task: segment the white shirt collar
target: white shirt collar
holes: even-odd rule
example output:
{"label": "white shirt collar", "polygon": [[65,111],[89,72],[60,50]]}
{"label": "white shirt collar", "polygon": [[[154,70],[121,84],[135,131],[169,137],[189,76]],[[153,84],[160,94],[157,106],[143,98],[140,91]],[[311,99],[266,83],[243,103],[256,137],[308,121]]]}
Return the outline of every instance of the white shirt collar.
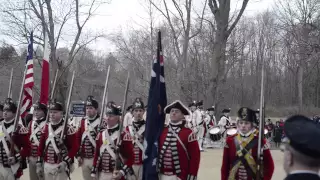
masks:
{"label": "white shirt collar", "polygon": [[8,121],[4,120],[5,125],[6,124],[9,124],[13,122],[15,118],[12,119]]}
{"label": "white shirt collar", "polygon": [[110,128],[108,124],[107,127],[109,129],[114,129],[118,127],[120,125],[118,124],[114,125],[116,126],[111,127]]}
{"label": "white shirt collar", "polygon": [[182,120],[180,121],[179,121],[175,123],[171,121],[170,120],[170,124],[175,125],[181,125],[182,124]]}

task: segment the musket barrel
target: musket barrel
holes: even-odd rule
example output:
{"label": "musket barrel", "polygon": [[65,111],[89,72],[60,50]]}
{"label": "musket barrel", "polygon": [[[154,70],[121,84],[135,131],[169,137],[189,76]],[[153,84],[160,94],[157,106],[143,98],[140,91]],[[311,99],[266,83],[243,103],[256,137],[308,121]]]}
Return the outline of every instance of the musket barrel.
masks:
{"label": "musket barrel", "polygon": [[[17,109],[17,110],[14,121],[14,125],[13,128],[14,126],[13,132],[15,132],[17,128],[18,123],[20,119],[20,111],[22,99],[24,86],[25,80],[25,76],[27,71],[27,67],[26,66],[23,74],[23,77],[20,91],[18,104]],[[12,154],[14,150],[14,146],[15,146],[12,140],[12,137],[11,140],[10,147],[10,151]]]}
{"label": "musket barrel", "polygon": [[110,73],[110,64],[108,67],[106,79],[105,84],[103,96],[101,106],[101,112],[100,123],[99,128],[101,128],[101,125],[103,121],[103,117],[105,112],[105,105],[106,105],[105,103],[107,99],[108,84]]}
{"label": "musket barrel", "polygon": [[257,180],[263,180],[263,148],[264,130],[265,111],[264,92],[264,87],[265,65],[264,60],[262,60],[262,64],[261,79],[261,89],[260,102],[260,106],[259,121],[260,119],[259,126],[259,131],[257,157]]}
{"label": "musket barrel", "polygon": [[[119,127],[119,132],[116,144],[117,147],[119,147],[121,141],[120,140],[121,136],[121,132],[123,128],[123,123],[124,111],[126,106],[128,91],[130,80],[129,82],[130,76],[130,72],[128,72],[128,76],[127,77],[125,90],[123,103],[122,106],[122,112],[121,119]],[[121,161],[120,158],[119,149],[117,152],[116,150],[116,155],[117,159],[116,157],[115,169],[116,171],[119,170],[119,167],[121,163],[119,162]]]}
{"label": "musket barrel", "polygon": [[61,133],[60,139],[63,140],[65,135],[66,135],[67,124],[68,124],[69,109],[72,93],[74,84],[75,72],[76,71],[73,71],[72,76],[70,87],[68,95],[68,97],[66,105],[66,110],[65,119],[63,127],[63,131]]}
{"label": "musket barrel", "polygon": [[13,69],[12,67],[11,71],[9,84],[8,97],[9,98],[11,98],[12,92],[12,88],[13,74]]}
{"label": "musket barrel", "polygon": [[[56,86],[58,76],[59,70],[57,69],[55,73],[55,75],[52,88],[51,90],[50,99],[48,100],[52,100],[54,98]],[[46,118],[46,122],[50,122],[49,121],[50,108],[49,107],[47,113]]]}

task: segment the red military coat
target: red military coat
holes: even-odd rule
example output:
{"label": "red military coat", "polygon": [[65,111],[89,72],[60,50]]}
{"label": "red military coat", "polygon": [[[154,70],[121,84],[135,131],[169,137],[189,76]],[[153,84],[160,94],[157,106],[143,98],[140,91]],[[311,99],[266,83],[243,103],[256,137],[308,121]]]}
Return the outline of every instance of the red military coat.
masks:
{"label": "red military coat", "polygon": [[44,128],[46,121],[46,119],[45,118],[41,118],[43,119],[35,120],[30,121],[29,125],[29,129],[28,138],[30,141],[31,145],[31,149],[30,156],[35,158],[38,157],[38,149],[40,141],[40,138],[42,133],[42,129]]}
{"label": "red military coat", "polygon": [[[169,126],[164,128],[159,140],[159,169],[161,174],[168,175],[176,175],[182,180],[196,179],[197,177],[200,161],[200,154],[199,145],[197,141],[197,135],[189,128],[185,127],[185,121],[181,121],[178,125],[173,125],[171,122]],[[173,130],[177,136],[178,136],[186,149],[186,151],[172,132]],[[171,130],[168,129],[171,128]]]}
{"label": "red military coat", "polygon": [[[97,137],[96,144],[96,148],[94,156],[93,164],[93,168],[91,174],[94,178],[96,174],[98,172],[110,173],[113,173],[115,166],[115,158],[114,160],[115,151],[114,146],[115,146],[117,142],[117,138],[119,130],[119,126],[116,127],[112,129],[107,129],[99,133]],[[124,165],[120,171],[124,174],[128,174],[132,175],[133,173],[132,167],[133,163],[133,150],[132,139],[128,131],[123,131],[120,136],[121,140],[120,147],[119,146],[120,155],[122,162]],[[109,153],[108,149],[106,149],[106,144],[108,144],[109,144],[110,148],[111,148],[111,152]],[[109,142],[106,133],[109,133],[109,138],[112,142],[113,139],[113,144]],[[111,145],[108,143],[110,143],[113,145]],[[124,176],[122,179],[124,180]]]}
{"label": "red military coat", "polygon": [[[235,135],[227,137],[226,142],[224,149],[223,156],[223,160],[221,170],[221,180],[228,180],[230,173],[231,175],[231,170],[233,166],[233,165],[238,158],[237,154],[236,143],[238,134]],[[264,138],[263,143],[264,145],[263,150],[264,148],[263,155],[263,166],[264,180],[271,180],[274,170],[274,164],[268,145],[267,146],[266,141]],[[237,170],[235,176],[235,180],[245,179],[248,180],[253,180],[245,166],[241,165]],[[257,153],[258,143],[256,143],[253,147],[250,152],[255,162],[257,161]],[[257,142],[258,137],[257,133],[252,134],[254,135],[253,139]]]}
{"label": "red military coat", "polygon": [[131,123],[133,124],[126,127],[126,132],[129,132],[133,142],[133,156],[134,154],[133,161],[134,159],[133,164],[138,165],[142,165],[143,163],[142,157],[144,152],[141,150],[144,149],[144,144],[143,146],[145,127],[145,121],[143,121],[139,126],[135,124],[135,122]]}
{"label": "red military coat", "polygon": [[[20,161],[24,158],[28,157],[30,153],[31,147],[30,140],[29,142],[28,135],[28,129],[23,126],[24,125],[18,124],[17,126],[16,133],[12,134],[13,126],[15,121],[7,122],[3,120],[0,124],[1,126],[1,131],[0,135],[1,139],[0,147],[0,163],[5,167],[10,167],[8,164],[8,157],[4,147],[6,145],[10,151],[10,140],[5,137],[5,133],[3,132],[4,128],[5,130],[9,135],[12,139],[16,147],[13,155]],[[18,178],[22,175],[22,168],[20,164],[20,167],[16,173],[15,171],[15,177]]]}
{"label": "red military coat", "polygon": [[84,118],[80,121],[80,125],[77,132],[77,140],[80,147],[80,149],[78,152],[78,156],[84,158],[93,158],[94,156],[95,149],[96,145],[95,143],[98,132],[98,128],[100,123],[99,119],[100,117],[98,114],[93,120],[89,120]]}
{"label": "red military coat", "polygon": [[[61,120],[58,124],[54,125],[50,123],[45,125],[45,127],[43,128],[38,150],[38,156],[42,158],[43,157],[44,162],[47,162],[51,164],[57,164],[61,162],[61,161],[65,161],[66,163],[70,164],[72,160],[76,154],[78,149],[78,143],[76,140],[76,133],[75,129],[71,126],[67,124],[67,128],[66,137],[63,142],[66,147],[68,151],[66,156],[61,158],[63,158],[64,159],[59,159],[59,153],[57,153],[53,145],[54,142],[58,147],[59,143],[58,143],[63,127],[64,120]],[[61,153],[61,149],[57,149],[60,151]]]}

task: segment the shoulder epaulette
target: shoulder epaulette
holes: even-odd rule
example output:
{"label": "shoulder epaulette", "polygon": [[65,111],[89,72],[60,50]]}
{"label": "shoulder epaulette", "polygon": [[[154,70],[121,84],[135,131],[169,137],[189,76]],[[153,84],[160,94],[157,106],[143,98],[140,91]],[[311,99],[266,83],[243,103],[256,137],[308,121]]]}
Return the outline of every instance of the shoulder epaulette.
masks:
{"label": "shoulder epaulette", "polygon": [[76,130],[73,126],[69,125],[68,126],[67,135],[71,135],[76,133]]}
{"label": "shoulder epaulette", "polygon": [[268,142],[266,142],[263,147],[263,150],[266,150],[270,149],[270,146]]}
{"label": "shoulder epaulette", "polygon": [[197,140],[197,134],[193,132],[190,134],[189,134],[188,138],[188,142],[198,141]]}
{"label": "shoulder epaulette", "polygon": [[28,134],[28,128],[27,128],[22,125],[18,125],[20,126],[19,129],[18,133],[21,134]]}
{"label": "shoulder epaulette", "polygon": [[122,132],[124,133],[123,137],[123,141],[132,141],[133,140],[130,134],[131,133],[129,133],[125,131],[126,132]]}

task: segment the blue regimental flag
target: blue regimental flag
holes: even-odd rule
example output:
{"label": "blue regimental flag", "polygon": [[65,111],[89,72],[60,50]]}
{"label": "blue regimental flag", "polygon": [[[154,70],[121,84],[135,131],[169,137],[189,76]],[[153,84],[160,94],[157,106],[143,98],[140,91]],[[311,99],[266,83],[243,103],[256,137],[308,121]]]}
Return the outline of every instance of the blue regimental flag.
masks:
{"label": "blue regimental flag", "polygon": [[164,127],[165,117],[164,109],[167,104],[167,99],[165,82],[164,77],[164,67],[161,40],[161,33],[159,30],[158,34],[157,51],[157,58],[154,62],[152,69],[150,87],[149,92],[147,112],[146,123],[146,127],[144,137],[145,137],[144,142],[145,152],[144,156],[143,169],[143,180],[158,180],[157,164],[158,152],[158,141]]}

